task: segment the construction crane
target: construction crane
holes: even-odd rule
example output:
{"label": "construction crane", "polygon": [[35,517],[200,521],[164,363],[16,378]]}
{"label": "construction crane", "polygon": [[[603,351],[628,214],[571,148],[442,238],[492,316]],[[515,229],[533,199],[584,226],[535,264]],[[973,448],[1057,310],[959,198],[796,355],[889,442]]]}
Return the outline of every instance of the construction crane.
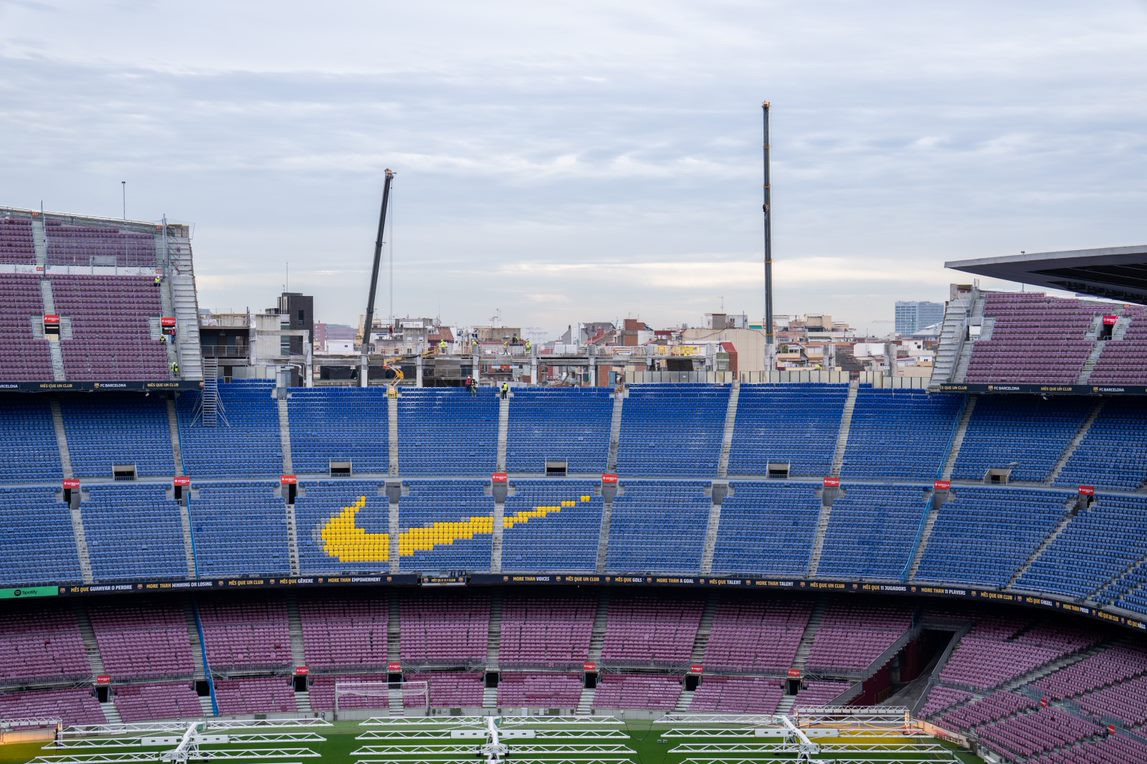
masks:
{"label": "construction crane", "polygon": [[366,387],[369,383],[368,374],[370,343],[377,286],[383,243],[383,239],[391,185],[395,172],[388,167],[385,171],[385,178],[375,247],[374,251],[373,264],[363,332],[361,363],[361,386]]}

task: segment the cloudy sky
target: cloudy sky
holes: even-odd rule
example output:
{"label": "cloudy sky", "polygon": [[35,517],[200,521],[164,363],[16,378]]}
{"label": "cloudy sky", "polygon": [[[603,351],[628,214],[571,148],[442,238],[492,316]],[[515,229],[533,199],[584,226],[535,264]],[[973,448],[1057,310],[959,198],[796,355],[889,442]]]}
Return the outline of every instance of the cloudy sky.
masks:
{"label": "cloudy sky", "polygon": [[[192,223],[201,306],[258,309],[272,304],[289,262],[290,288],[314,293],[319,319],[352,323],[364,308],[384,167],[397,169],[393,200],[394,311],[471,325],[500,314],[504,323],[558,330],[573,322],[637,316],[657,326],[699,321],[703,313],[721,308],[762,316],[760,102],[772,101],[776,312],[828,312],[879,332],[890,330],[894,299],[943,299],[957,274],[943,269],[944,260],[1057,249],[1147,243],[1147,0],[935,2],[582,0],[577,3],[187,0],[0,0],[0,205],[114,216],[121,214],[120,180],[127,180],[129,218]],[[380,292],[381,313],[390,309],[385,279]]]}

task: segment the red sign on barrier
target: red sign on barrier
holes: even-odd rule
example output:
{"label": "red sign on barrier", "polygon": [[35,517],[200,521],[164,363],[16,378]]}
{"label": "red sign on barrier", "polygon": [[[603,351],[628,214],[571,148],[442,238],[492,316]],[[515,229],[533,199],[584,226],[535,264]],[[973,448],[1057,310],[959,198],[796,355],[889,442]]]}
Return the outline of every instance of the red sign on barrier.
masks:
{"label": "red sign on barrier", "polygon": [[297,666],[294,670],[294,676],[305,676],[309,675],[309,667],[305,666]]}
{"label": "red sign on barrier", "polygon": [[175,476],[173,479],[173,486],[186,487],[191,484],[191,478],[188,476]]}
{"label": "red sign on barrier", "polygon": [[934,483],[934,490],[939,491],[946,491],[950,490],[951,486],[951,481],[947,480],[935,480]]}
{"label": "red sign on barrier", "polygon": [[1095,487],[1092,485],[1080,485],[1078,489],[1078,494],[1085,496],[1095,496]]}
{"label": "red sign on barrier", "polygon": [[45,314],[43,317],[43,322],[46,324],[60,324],[60,316],[57,314]]}
{"label": "red sign on barrier", "polygon": [[617,485],[619,478],[616,473],[603,473],[601,480],[603,484],[610,485]]}
{"label": "red sign on barrier", "polygon": [[293,474],[286,474],[282,475],[280,479],[281,485],[296,485],[298,481],[297,476]]}
{"label": "red sign on barrier", "polygon": [[508,472],[493,472],[491,478],[491,483],[508,483]]}
{"label": "red sign on barrier", "polygon": [[689,669],[689,673],[698,675],[703,674],[703,665],[699,664],[692,664]]}
{"label": "red sign on barrier", "polygon": [[1040,703],[1041,707],[1045,707],[1045,708],[1049,706],[1049,699],[1046,697],[1042,697],[1040,701]]}
{"label": "red sign on barrier", "polygon": [[176,317],[165,316],[161,318],[161,326],[166,327],[172,327],[176,326]]}
{"label": "red sign on barrier", "polygon": [[838,477],[824,477],[822,482],[824,487],[839,487],[841,484],[841,479]]}
{"label": "red sign on barrier", "polygon": [[1118,321],[1119,316],[1115,315],[1103,315],[1103,324],[1106,326],[1111,326],[1115,325]]}
{"label": "red sign on barrier", "polygon": [[387,667],[388,673],[400,673],[402,670],[402,666],[400,662],[389,662]]}
{"label": "red sign on barrier", "polygon": [[101,674],[96,676],[96,684],[99,686],[106,686],[110,684],[111,680],[111,676],[107,674]]}
{"label": "red sign on barrier", "polygon": [[63,479],[63,489],[76,489],[80,488],[81,483],[79,479],[71,479]]}
{"label": "red sign on barrier", "polygon": [[788,678],[799,679],[802,675],[801,669],[797,668],[790,668],[787,672]]}
{"label": "red sign on barrier", "polygon": [[583,663],[583,670],[587,672],[594,672],[597,670],[597,666],[595,662],[591,661],[587,661]]}

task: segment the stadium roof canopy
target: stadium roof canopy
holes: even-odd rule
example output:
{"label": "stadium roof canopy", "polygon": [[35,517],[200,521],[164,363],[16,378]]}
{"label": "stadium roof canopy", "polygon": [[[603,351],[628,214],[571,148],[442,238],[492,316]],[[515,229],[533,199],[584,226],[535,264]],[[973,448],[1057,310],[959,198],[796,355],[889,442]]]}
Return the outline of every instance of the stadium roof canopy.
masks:
{"label": "stadium roof canopy", "polygon": [[1123,302],[1147,304],[1147,245],[1141,245],[1025,254],[1014,256],[975,259],[946,262],[946,267],[983,276],[1061,290]]}

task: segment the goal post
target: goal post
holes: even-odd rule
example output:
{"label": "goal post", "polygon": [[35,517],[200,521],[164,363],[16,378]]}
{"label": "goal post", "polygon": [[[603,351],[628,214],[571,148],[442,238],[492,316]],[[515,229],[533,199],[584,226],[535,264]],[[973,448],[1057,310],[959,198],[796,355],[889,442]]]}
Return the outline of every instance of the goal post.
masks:
{"label": "goal post", "polygon": [[411,709],[424,715],[429,714],[429,704],[428,681],[404,681],[400,682],[345,680],[336,680],[334,691],[334,711],[336,719],[340,718],[340,712],[352,710],[388,710],[392,707],[401,712]]}

